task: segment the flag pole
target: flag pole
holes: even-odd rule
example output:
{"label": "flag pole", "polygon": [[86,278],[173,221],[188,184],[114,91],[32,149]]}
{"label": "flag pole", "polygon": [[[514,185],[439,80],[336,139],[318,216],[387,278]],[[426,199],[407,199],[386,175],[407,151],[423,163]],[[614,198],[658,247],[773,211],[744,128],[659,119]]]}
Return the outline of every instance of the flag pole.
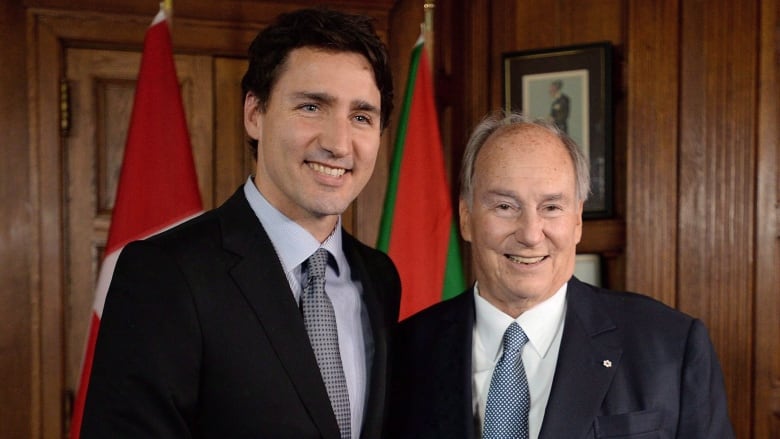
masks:
{"label": "flag pole", "polygon": [[160,2],[160,7],[164,12],[167,18],[169,27],[172,27],[173,4],[173,0],[164,0]]}
{"label": "flag pole", "polygon": [[435,0],[425,0],[424,6],[424,32],[425,46],[428,57],[430,69],[434,71],[434,22]]}

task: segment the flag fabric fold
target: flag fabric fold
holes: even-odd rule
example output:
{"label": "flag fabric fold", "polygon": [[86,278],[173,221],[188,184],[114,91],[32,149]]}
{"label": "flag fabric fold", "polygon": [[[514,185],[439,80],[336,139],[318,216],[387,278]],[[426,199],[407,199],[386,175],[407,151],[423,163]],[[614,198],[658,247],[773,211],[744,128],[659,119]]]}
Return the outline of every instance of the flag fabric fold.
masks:
{"label": "flag fabric fold", "polygon": [[378,239],[377,248],[387,253],[398,267],[402,285],[400,320],[444,299],[455,296],[466,287],[460,254],[458,234],[455,223],[440,134],[429,61],[424,46],[422,35],[413,48],[406,90],[400,116]]}
{"label": "flag fabric fold", "polygon": [[79,384],[74,402],[70,434],[71,439],[79,439],[81,424],[95,345],[103,307],[116,262],[123,247],[133,240],[143,239],[173,226],[203,211],[187,125],[173,58],[167,11],[162,7],[145,34],[142,58],[136,85],[134,101],[108,237],[95,292],[95,297]]}

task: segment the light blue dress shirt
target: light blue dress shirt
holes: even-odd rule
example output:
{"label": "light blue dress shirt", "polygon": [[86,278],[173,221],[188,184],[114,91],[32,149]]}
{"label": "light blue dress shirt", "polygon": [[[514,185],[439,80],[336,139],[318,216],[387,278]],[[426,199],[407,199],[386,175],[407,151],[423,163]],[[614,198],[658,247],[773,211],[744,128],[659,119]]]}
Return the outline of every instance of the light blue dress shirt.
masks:
{"label": "light blue dress shirt", "polygon": [[251,207],[267,233],[278,256],[296,301],[299,304],[302,291],[302,264],[320,247],[327,249],[332,256],[326,270],[326,291],[333,305],[337,323],[340,351],[350,399],[351,417],[353,437],[357,438],[360,434],[367,396],[368,371],[372,368],[374,346],[367,311],[362,300],[362,286],[359,279],[353,279],[342,245],[342,230],[340,216],[334,231],[322,244],[305,229],[284,215],[267,201],[254,184],[251,175],[244,186],[244,193]]}

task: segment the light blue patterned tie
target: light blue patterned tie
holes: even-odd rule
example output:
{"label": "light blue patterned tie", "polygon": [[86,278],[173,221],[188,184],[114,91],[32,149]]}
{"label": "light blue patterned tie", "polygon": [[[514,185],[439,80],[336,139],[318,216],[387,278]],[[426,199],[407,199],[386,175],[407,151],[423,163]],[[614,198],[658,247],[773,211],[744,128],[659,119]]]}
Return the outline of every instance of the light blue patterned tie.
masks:
{"label": "light blue patterned tie", "polygon": [[496,366],[493,373],[487,399],[483,435],[483,439],[525,439],[529,438],[528,417],[530,406],[530,395],[526,376],[521,357],[522,348],[529,339],[517,323],[513,322],[506,330],[503,337],[503,354]]}
{"label": "light blue patterned tie", "polygon": [[328,253],[326,249],[320,247],[307,261],[307,270],[308,274],[302,297],[302,307],[304,322],[335,415],[340,429],[342,439],[349,439],[351,435],[351,421],[349,396],[339,348],[336,320],[332,304],[325,291],[325,271],[328,259]]}

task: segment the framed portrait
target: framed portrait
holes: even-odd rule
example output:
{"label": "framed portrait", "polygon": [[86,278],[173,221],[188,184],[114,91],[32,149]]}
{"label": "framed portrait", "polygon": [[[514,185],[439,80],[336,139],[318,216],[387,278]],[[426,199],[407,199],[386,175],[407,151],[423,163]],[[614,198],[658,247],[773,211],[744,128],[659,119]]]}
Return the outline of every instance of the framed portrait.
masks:
{"label": "framed portrait", "polygon": [[551,120],[578,144],[590,161],[591,181],[591,193],[584,207],[583,215],[585,219],[610,217],[613,211],[612,164],[612,103],[611,84],[612,46],[608,41],[581,45],[507,53],[503,54],[504,102],[505,109],[524,113],[530,117]]}

